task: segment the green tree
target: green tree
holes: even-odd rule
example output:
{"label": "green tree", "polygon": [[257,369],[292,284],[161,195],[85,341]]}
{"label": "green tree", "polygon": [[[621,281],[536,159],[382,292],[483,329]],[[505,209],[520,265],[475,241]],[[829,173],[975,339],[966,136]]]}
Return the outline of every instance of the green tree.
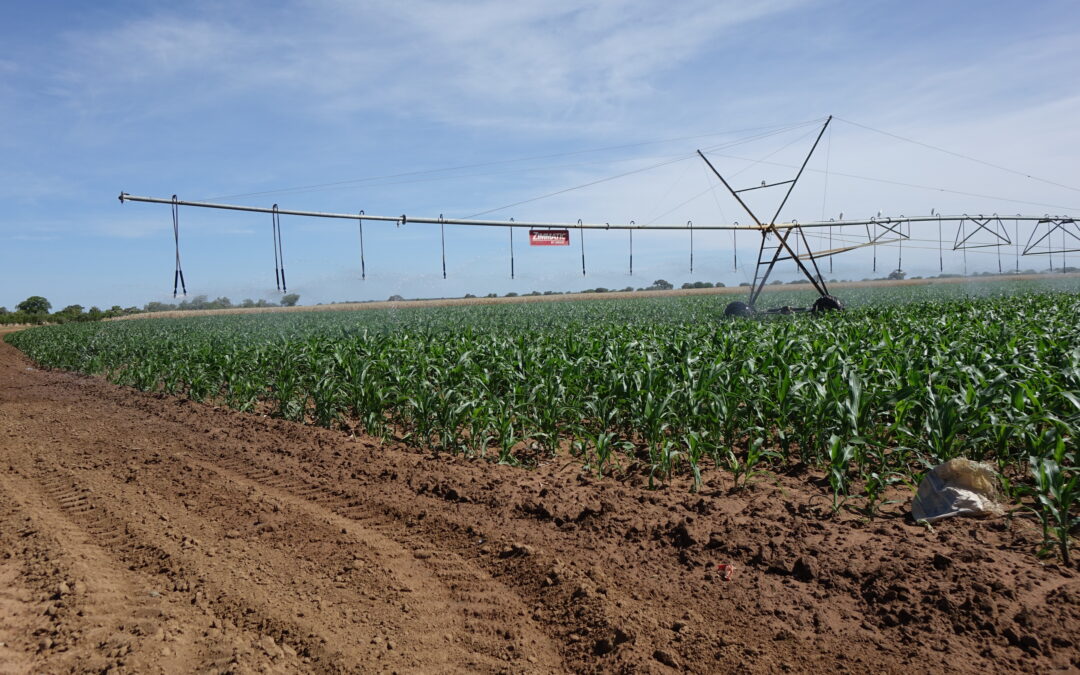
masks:
{"label": "green tree", "polygon": [[291,307],[296,305],[301,295],[294,293],[290,293],[283,296],[280,302],[281,306],[286,307]]}
{"label": "green tree", "polygon": [[186,299],[181,301],[177,307],[174,308],[182,311],[206,309],[206,305],[208,304],[208,296],[204,294],[200,294],[192,297],[190,300]]}
{"label": "green tree", "polygon": [[82,305],[74,304],[68,306],[56,313],[74,316],[82,315],[84,309]]}
{"label": "green tree", "polygon": [[43,314],[48,313],[52,306],[50,302],[45,298],[41,296],[32,296],[17,305],[17,309],[28,314]]}
{"label": "green tree", "polygon": [[648,290],[670,290],[674,288],[674,285],[666,280],[662,279],[658,279],[650,286]]}

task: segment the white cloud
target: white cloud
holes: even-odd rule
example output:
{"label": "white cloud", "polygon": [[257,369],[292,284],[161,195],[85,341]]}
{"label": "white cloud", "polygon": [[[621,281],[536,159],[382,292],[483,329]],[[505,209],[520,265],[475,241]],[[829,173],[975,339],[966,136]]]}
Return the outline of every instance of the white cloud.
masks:
{"label": "white cloud", "polygon": [[791,0],[749,4],[735,1],[681,3],[658,11],[654,3],[642,1],[602,2],[583,10],[578,3],[448,3],[419,0],[355,5],[322,4],[323,12],[277,11],[253,20],[249,11],[194,18],[170,12],[136,18],[103,33],[69,33],[70,56],[60,78],[70,102],[83,109],[108,108],[111,95],[123,90],[140,93],[146,110],[159,113],[171,106],[186,108],[260,99],[267,105],[288,105],[335,117],[373,109],[417,115],[457,124],[538,129],[601,127],[618,118],[625,103],[642,100],[656,92],[656,78],[709,47],[733,28],[802,3]]}

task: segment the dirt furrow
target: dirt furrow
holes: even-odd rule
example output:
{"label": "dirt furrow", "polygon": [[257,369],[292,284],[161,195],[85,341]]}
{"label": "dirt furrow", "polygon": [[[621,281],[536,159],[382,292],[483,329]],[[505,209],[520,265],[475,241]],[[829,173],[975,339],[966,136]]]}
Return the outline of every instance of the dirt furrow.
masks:
{"label": "dirt furrow", "polygon": [[49,618],[44,614],[45,604],[42,590],[29,582],[26,577],[31,573],[27,559],[36,531],[29,519],[15,506],[0,484],[0,594],[0,675],[20,675],[33,672],[36,653],[40,650],[35,642],[36,636],[49,632]]}
{"label": "dirt furrow", "polygon": [[[472,642],[486,636],[497,646],[496,655],[513,662],[524,655],[532,671],[554,670],[556,659],[543,657],[544,646],[554,639],[565,655],[580,661],[584,653],[590,657],[610,651],[632,639],[631,634],[618,628],[626,613],[604,603],[623,604],[614,587],[599,594],[591,590],[603,573],[592,569],[588,579],[569,567],[544,544],[522,532],[517,538],[511,530],[487,534],[485,525],[457,521],[446,499],[395,481],[376,486],[355,476],[327,477],[326,467],[272,448],[252,449],[222,460],[209,453],[209,465],[288,493],[378,533],[406,547],[449,587],[467,621],[467,634]],[[564,664],[572,670],[580,670],[584,664]],[[647,663],[634,670],[649,670]],[[510,588],[502,578],[513,580]]]}
{"label": "dirt furrow", "polygon": [[[81,527],[48,495],[64,489],[58,481],[49,486],[30,481],[10,471],[0,476],[0,486],[7,498],[6,511],[21,520],[20,541],[14,549],[23,567],[20,579],[31,586],[38,601],[26,609],[40,617],[30,634],[33,653],[33,670],[105,672],[111,668],[127,667],[134,672],[175,672],[179,670],[214,671],[215,661],[203,655],[219,656],[220,666],[228,665],[230,653],[216,653],[216,641],[200,633],[199,629],[209,627],[211,620],[191,610],[187,603],[165,598],[157,591],[158,579],[130,570],[126,562],[113,556],[109,543],[100,538],[110,530],[99,515],[92,515],[86,527]],[[69,502],[71,512],[94,513],[83,499]]]}
{"label": "dirt furrow", "polygon": [[[377,663],[389,670],[423,661],[449,670],[467,666],[476,671],[493,670],[493,664],[466,657],[454,662],[454,649],[443,641],[457,632],[438,606],[409,612],[399,598],[428,588],[423,601],[439,602],[437,589],[431,588],[433,579],[423,574],[411,579],[401,573],[401,563],[413,560],[402,552],[396,560],[371,555],[366,541],[347,542],[337,524],[320,513],[309,519],[286,504],[271,502],[268,514],[281,512],[280,520],[307,532],[307,537],[270,538],[266,545],[239,532],[247,524],[237,520],[223,522],[171,506],[179,496],[168,491],[125,487],[133,469],[118,462],[107,471],[91,469],[78,481],[53,466],[42,469],[44,491],[59,496],[92,537],[110,537],[110,550],[131,568],[158,572],[156,595],[177,593],[182,599],[209,614],[214,642],[229,646],[211,660],[216,664],[227,664],[230,658],[263,649],[282,667],[292,660],[297,669],[333,672],[359,669],[363,664]],[[179,485],[189,504],[205,504],[236,499],[256,507],[268,503],[232,479],[214,481],[214,474],[172,458],[139,469],[151,485]],[[290,548],[329,540],[335,548],[352,543],[362,555],[346,561],[319,560]],[[352,612],[373,602],[390,603],[403,618],[424,622],[423,628],[381,620],[367,621]],[[194,480],[185,481],[155,468],[171,465],[194,474]],[[309,574],[301,585],[292,580],[296,559],[304,559]],[[362,566],[371,572],[358,591],[347,577]],[[395,635],[421,635],[421,640],[402,645]],[[112,597],[100,597],[97,602],[107,608],[116,605]],[[264,533],[272,535],[275,530],[262,521]],[[275,641],[262,649],[267,636]],[[238,570],[231,579],[224,570]],[[122,519],[112,514],[134,514]]]}
{"label": "dirt furrow", "polygon": [[[166,443],[143,438],[134,448],[122,443],[99,445],[90,462],[86,453],[72,464],[79,477],[63,466],[68,459],[33,453],[22,459],[40,487],[66,515],[130,566],[143,570],[158,568],[160,594],[181,589],[191,602],[213,616],[214,629],[238,627],[253,633],[250,643],[256,648],[262,635],[272,637],[282,649],[299,655],[306,668],[331,671],[360,669],[363,664],[377,664],[387,670],[461,672],[559,671],[559,656],[543,632],[531,624],[520,601],[487,576],[448,554],[434,560],[309,499],[253,481],[239,474],[194,458]],[[338,498],[293,477],[285,482],[313,496]],[[297,584],[296,561],[302,561],[304,576]],[[113,607],[113,598],[100,597],[103,607]]]}
{"label": "dirt furrow", "polygon": [[[272,472],[260,471],[246,462],[232,462],[230,467],[193,459],[201,465],[326,521],[356,538],[366,551],[377,552],[397,575],[414,598],[424,597],[419,611],[454,619],[453,624],[438,628],[447,644],[441,646],[443,653],[454,657],[446,664],[454,670],[505,670],[505,662],[516,663],[521,670],[561,671],[559,656],[547,636],[529,618],[524,603],[482,570],[470,564],[451,551],[435,550],[431,543],[400,535],[401,522],[387,522],[366,509],[359,513],[347,505],[355,499],[337,491],[306,483],[294,477],[286,481],[271,480]],[[379,531],[398,530],[396,542]]]}

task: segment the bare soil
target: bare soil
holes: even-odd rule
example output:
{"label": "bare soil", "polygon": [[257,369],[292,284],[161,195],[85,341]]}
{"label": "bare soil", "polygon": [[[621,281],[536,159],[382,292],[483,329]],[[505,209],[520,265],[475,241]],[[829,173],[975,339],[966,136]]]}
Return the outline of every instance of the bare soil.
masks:
{"label": "bare soil", "polygon": [[[12,347],[0,341],[0,673],[345,672],[639,673],[702,672],[1076,672],[1080,667],[1080,572],[1034,558],[1038,529],[1029,519],[948,520],[929,530],[905,520],[906,503],[871,521],[846,512],[834,518],[816,476],[793,471],[733,492],[717,472],[699,495],[680,482],[657,489],[583,476],[566,460],[526,470],[417,451],[368,439],[112,386],[101,379],[39,370]],[[734,565],[729,580],[720,565]]]}

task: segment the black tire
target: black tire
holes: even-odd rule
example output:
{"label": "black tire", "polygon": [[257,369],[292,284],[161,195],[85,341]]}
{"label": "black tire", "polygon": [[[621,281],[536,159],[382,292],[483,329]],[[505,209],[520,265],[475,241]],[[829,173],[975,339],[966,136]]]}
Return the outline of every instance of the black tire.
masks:
{"label": "black tire", "polygon": [[745,303],[740,301],[733,301],[727,305],[724,311],[724,315],[727,317],[747,317],[753,315],[754,309]]}
{"label": "black tire", "polygon": [[812,313],[820,313],[832,311],[842,311],[844,308],[839,299],[830,295],[826,295],[818,298],[814,303],[812,307]]}

